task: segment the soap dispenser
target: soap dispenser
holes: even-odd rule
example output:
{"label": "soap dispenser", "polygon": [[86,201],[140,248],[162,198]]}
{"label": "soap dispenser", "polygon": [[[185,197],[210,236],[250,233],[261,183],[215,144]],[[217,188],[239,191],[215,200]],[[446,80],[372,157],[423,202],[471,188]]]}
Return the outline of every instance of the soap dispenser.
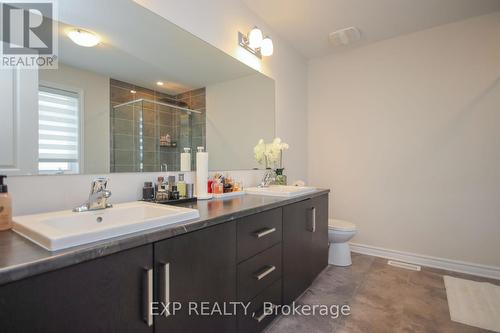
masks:
{"label": "soap dispenser", "polygon": [[12,201],[10,196],[8,192],[8,187],[4,183],[4,179],[8,177],[5,175],[0,175],[0,231],[7,230],[12,228]]}

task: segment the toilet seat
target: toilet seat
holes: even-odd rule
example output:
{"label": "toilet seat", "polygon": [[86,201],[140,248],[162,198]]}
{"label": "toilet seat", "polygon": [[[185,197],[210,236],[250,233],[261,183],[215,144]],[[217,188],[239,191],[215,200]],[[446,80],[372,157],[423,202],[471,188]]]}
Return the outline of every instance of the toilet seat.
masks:
{"label": "toilet seat", "polygon": [[343,231],[356,231],[356,225],[350,222],[336,219],[329,219],[329,228],[330,230]]}

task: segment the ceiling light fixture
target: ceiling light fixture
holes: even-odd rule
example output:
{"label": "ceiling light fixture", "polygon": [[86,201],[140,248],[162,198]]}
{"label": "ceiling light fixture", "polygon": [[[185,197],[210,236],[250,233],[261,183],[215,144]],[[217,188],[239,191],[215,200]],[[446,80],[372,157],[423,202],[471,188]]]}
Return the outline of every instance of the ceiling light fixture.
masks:
{"label": "ceiling light fixture", "polygon": [[135,90],[130,90],[130,93],[135,94],[138,92]]}
{"label": "ceiling light fixture", "polygon": [[101,40],[101,38],[96,34],[92,32],[83,29],[75,28],[73,29],[72,29],[67,32],[67,36],[76,44],[85,47],[93,47],[99,44]]}
{"label": "ceiling light fixture", "polygon": [[163,86],[165,84],[161,81],[158,81],[156,84],[159,86]]}
{"label": "ceiling light fixture", "polygon": [[261,59],[263,55],[264,56],[271,56],[274,50],[273,43],[270,37],[266,36],[264,39],[262,31],[259,28],[255,27],[246,35],[238,31],[238,41],[239,45],[248,51],[256,56]]}

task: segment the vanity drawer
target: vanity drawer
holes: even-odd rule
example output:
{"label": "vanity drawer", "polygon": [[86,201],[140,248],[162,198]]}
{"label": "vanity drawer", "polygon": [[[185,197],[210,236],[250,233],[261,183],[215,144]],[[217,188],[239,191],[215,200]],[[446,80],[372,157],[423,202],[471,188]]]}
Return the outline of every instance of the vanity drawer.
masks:
{"label": "vanity drawer", "polygon": [[279,208],[243,218],[237,222],[237,235],[238,243],[237,256],[238,262],[242,261],[276,244],[282,240],[282,209]]}
{"label": "vanity drawer", "polygon": [[282,253],[281,242],[267,250],[243,262],[238,265],[238,299],[241,301],[248,301],[254,297],[277,280],[281,278],[282,270]]}
{"label": "vanity drawer", "polygon": [[263,312],[265,303],[272,303],[270,304],[266,304],[266,309],[273,305],[282,305],[282,280],[280,279],[267,288],[259,295],[252,300],[245,315],[242,311],[238,317],[238,333],[255,333],[263,331],[266,326],[275,318],[275,311],[267,314]]}

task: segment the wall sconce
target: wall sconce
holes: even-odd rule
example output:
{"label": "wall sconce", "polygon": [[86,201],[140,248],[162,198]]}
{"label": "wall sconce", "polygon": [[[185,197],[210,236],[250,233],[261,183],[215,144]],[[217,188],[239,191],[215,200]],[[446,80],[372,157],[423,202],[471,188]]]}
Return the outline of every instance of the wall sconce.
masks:
{"label": "wall sconce", "polygon": [[255,27],[246,35],[238,31],[238,41],[239,45],[259,58],[262,59],[262,56],[271,56],[274,50],[273,43],[271,38],[267,36],[264,37],[262,32],[259,28]]}

